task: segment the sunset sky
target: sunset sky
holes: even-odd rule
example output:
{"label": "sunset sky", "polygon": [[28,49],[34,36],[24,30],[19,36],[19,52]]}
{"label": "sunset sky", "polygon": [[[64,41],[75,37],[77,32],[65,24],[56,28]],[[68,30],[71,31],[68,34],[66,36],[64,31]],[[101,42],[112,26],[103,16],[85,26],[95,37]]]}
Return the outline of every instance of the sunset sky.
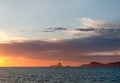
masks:
{"label": "sunset sky", "polygon": [[0,66],[7,66],[5,67],[12,66],[47,66],[59,63],[60,62],[64,65],[78,66],[79,65],[93,61],[103,62],[105,63],[109,62],[120,61],[120,0],[0,0]]}

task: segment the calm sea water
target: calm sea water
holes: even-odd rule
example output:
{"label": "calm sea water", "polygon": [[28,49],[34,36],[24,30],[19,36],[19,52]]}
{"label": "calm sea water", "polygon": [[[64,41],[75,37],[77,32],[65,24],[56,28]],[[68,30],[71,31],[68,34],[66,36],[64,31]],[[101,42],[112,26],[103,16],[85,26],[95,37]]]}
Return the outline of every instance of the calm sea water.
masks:
{"label": "calm sea water", "polygon": [[109,67],[107,68],[103,67],[99,68],[95,67],[90,67],[86,68],[81,67],[79,68],[0,68],[0,83],[120,83],[120,68],[115,68]]}

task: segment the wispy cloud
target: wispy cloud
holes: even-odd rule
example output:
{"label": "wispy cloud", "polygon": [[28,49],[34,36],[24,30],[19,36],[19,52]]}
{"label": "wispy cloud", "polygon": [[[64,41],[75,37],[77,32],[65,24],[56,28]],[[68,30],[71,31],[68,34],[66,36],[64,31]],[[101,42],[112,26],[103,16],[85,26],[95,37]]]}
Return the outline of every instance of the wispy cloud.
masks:
{"label": "wispy cloud", "polygon": [[67,30],[67,28],[61,27],[49,27],[51,28],[47,28],[42,31],[46,32],[50,32],[61,31]]}
{"label": "wispy cloud", "polygon": [[120,28],[120,23],[112,23],[101,20],[99,20],[88,18],[82,18],[81,21],[83,25],[83,27],[85,27],[90,28],[90,27],[98,29],[101,28]]}
{"label": "wispy cloud", "polygon": [[14,42],[20,41],[18,42],[22,41],[20,42],[25,41],[30,39],[25,37],[19,36],[13,36],[4,32],[0,30],[0,43],[5,42],[11,42],[16,41]]}
{"label": "wispy cloud", "polygon": [[114,38],[120,37],[120,23],[112,23],[99,20],[92,19],[88,18],[82,18],[81,21],[82,25],[81,28],[76,28],[78,29],[72,30],[74,31],[73,35],[82,36],[86,37],[87,35],[87,37],[94,36],[99,37]]}

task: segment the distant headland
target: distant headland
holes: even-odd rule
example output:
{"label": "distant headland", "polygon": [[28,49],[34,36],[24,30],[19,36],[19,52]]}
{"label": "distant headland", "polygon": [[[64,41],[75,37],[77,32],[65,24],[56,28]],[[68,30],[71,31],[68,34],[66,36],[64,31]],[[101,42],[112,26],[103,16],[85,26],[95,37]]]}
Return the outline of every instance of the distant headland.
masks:
{"label": "distant headland", "polygon": [[105,64],[106,63],[93,62],[92,62],[88,64],[84,64],[80,66],[83,67],[120,67],[120,62],[113,62]]}

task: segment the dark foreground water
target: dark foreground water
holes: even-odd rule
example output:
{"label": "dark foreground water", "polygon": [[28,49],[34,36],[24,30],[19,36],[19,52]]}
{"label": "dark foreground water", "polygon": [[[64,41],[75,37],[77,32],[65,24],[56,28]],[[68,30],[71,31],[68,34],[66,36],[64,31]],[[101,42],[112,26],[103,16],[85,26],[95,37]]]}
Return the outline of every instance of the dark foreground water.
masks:
{"label": "dark foreground water", "polygon": [[82,68],[0,68],[0,83],[120,83],[120,68],[116,68],[108,67],[110,68],[105,67],[101,68],[92,67],[86,68],[80,67]]}

